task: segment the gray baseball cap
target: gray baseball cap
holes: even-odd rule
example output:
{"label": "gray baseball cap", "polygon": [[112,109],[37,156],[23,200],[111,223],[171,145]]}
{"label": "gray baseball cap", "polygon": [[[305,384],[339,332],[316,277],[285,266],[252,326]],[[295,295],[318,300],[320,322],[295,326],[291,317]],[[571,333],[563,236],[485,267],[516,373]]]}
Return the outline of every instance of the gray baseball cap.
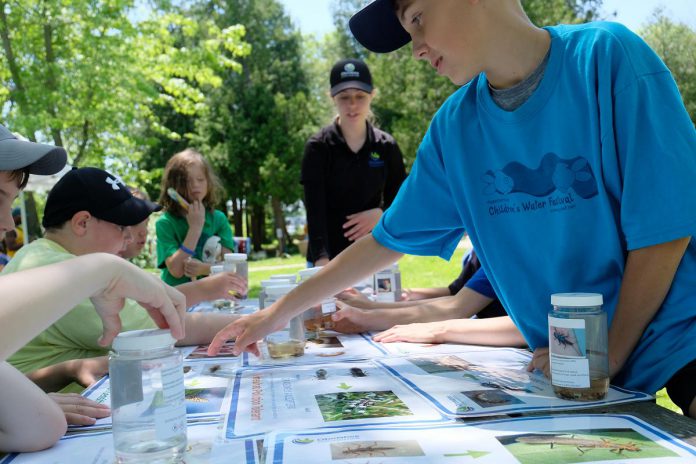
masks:
{"label": "gray baseball cap", "polygon": [[37,143],[20,139],[11,132],[4,126],[0,124],[0,171],[12,171],[29,167],[30,174],[45,175],[49,175],[57,173],[66,165],[67,159],[67,152],[61,147]]}

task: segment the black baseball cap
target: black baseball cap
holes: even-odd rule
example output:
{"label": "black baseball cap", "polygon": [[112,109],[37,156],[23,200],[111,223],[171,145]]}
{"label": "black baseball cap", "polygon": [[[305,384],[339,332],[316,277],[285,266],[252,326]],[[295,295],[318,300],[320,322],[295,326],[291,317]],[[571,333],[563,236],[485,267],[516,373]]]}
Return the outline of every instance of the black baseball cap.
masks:
{"label": "black baseball cap", "polygon": [[331,88],[330,93],[332,97],[344,90],[349,89],[356,89],[371,93],[373,89],[371,74],[367,65],[362,60],[356,59],[346,59],[336,62],[332,68],[330,75],[330,84]]}
{"label": "black baseball cap", "polygon": [[46,203],[42,224],[46,228],[60,226],[72,218],[74,214],[80,211],[87,211],[96,218],[122,226],[130,226],[138,224],[143,221],[153,212],[161,210],[161,206],[155,203],[135,197],[131,193],[125,184],[117,177],[101,169],[90,167],[74,169],[65,174],[54,186],[49,193]]}
{"label": "black baseball cap", "polygon": [[387,53],[399,49],[411,41],[411,37],[402,26],[393,7],[393,0],[375,0],[356,13],[349,21],[349,27],[356,40],[369,50],[378,53]]}
{"label": "black baseball cap", "polygon": [[45,175],[49,175],[57,173],[66,165],[67,159],[67,152],[61,147],[42,144],[20,139],[11,132],[4,126],[0,124],[0,171],[13,171],[29,167],[29,174]]}

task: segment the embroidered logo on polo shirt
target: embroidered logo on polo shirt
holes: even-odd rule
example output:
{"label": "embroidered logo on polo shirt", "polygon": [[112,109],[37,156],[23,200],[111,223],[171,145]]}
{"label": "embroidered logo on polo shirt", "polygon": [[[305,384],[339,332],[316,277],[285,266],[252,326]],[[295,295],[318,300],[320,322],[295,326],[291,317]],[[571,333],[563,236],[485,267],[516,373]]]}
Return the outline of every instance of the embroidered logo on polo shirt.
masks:
{"label": "embroidered logo on polo shirt", "polygon": [[372,152],[369,157],[368,163],[370,167],[382,167],[384,166],[384,162],[381,158],[381,154],[374,152]]}

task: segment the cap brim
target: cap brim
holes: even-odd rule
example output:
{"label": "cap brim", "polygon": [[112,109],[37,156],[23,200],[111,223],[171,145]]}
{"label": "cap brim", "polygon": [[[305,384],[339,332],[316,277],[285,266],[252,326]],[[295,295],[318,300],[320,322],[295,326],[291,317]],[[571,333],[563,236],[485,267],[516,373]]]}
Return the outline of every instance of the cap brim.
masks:
{"label": "cap brim", "polygon": [[153,213],[162,209],[161,205],[145,200],[136,197],[132,197],[109,210],[93,215],[102,220],[107,221],[122,226],[131,226],[139,224],[149,217]]}
{"label": "cap brim", "polygon": [[53,146],[15,139],[5,139],[0,142],[0,170],[7,171],[17,170],[29,167],[30,174],[45,175],[51,175],[60,171],[67,164],[67,152],[61,147]]}
{"label": "cap brim", "polygon": [[350,89],[356,89],[361,90],[370,94],[374,88],[370,85],[360,81],[345,81],[347,82],[342,82],[336,85],[331,88],[330,93],[332,97],[345,90]]}
{"label": "cap brim", "polygon": [[357,12],[349,21],[349,27],[356,40],[369,50],[378,53],[387,53],[399,49],[411,41],[411,37],[402,26],[393,8],[390,0],[376,0]]}

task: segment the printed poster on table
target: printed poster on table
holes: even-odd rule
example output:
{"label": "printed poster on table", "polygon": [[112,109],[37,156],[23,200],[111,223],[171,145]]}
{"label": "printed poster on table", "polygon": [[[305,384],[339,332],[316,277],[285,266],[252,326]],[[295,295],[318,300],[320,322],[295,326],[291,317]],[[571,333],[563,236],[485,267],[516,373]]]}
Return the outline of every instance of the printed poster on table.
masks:
{"label": "printed poster on table", "polygon": [[405,423],[419,421],[440,421],[445,420],[428,402],[396,380],[383,369],[369,362],[344,362],[327,364],[243,370],[237,373],[232,391],[232,397],[226,432],[228,438],[242,437],[252,434],[264,433],[275,430],[353,425]]}
{"label": "printed poster on table", "polygon": [[325,429],[276,433],[268,435],[266,464],[348,463],[352,464],[405,463],[455,464],[460,463],[503,464],[639,463],[664,464],[691,463],[696,461],[696,449],[672,436],[632,416],[612,415],[577,415],[541,416],[463,424],[459,423],[419,426],[370,426],[357,428]]}
{"label": "printed poster on table", "polygon": [[[52,448],[40,452],[9,455],[4,460],[0,458],[0,464],[114,464],[115,456],[112,433],[103,431],[70,435],[63,438]],[[187,464],[223,464],[236,463],[255,464],[259,462],[261,437],[250,438],[245,440],[223,440],[220,436],[220,424],[188,424],[187,429],[187,435],[188,441],[183,461]]]}
{"label": "printed poster on table", "polygon": [[225,363],[228,369],[233,363],[237,368],[240,363],[240,357],[234,355],[232,351],[234,347],[234,341],[229,341],[223,344],[218,354],[214,356],[210,356],[207,354],[208,344],[196,346],[188,346],[179,348],[184,358],[184,362],[190,364],[198,362],[207,363],[214,362]]}
{"label": "printed poster on table", "polygon": [[308,336],[303,356],[283,359],[274,359],[269,356],[265,344],[261,343],[262,358],[249,353],[243,353],[241,366],[274,366],[306,364],[318,364],[337,361],[352,360],[366,360],[384,356],[388,353],[379,345],[368,339],[366,335],[358,334],[342,334],[330,331],[323,331],[316,334],[307,332]]}
{"label": "printed poster on table", "polygon": [[[387,343],[375,342],[372,338],[377,332],[363,334],[369,342],[387,353],[387,355],[400,356],[415,354],[444,354],[459,353],[465,351],[486,351],[495,350],[499,348],[487,346],[468,345],[449,343],[438,344],[434,343],[425,343],[393,342]],[[525,349],[504,348],[505,353],[519,352],[521,355],[531,356],[529,351]]]}
{"label": "printed poster on table", "polygon": [[[184,365],[185,402],[188,422],[219,420],[227,411],[229,400],[227,396],[231,382],[231,378],[214,375],[221,370],[230,369],[223,364],[202,364]],[[101,404],[110,405],[110,385],[108,375],[83,393],[84,396]],[[100,419],[93,426],[71,426],[71,429],[98,428],[111,425],[111,417]]]}
{"label": "printed poster on table", "polygon": [[557,398],[548,379],[539,372],[530,373],[525,370],[531,355],[519,350],[497,349],[477,350],[454,354],[432,355],[415,355],[399,358],[385,358],[374,361],[381,365],[415,391],[427,399],[442,413],[447,416],[470,417],[532,412],[536,411],[581,409],[597,406],[653,399],[650,395],[612,387],[605,398],[601,400],[581,402],[565,400]]}

